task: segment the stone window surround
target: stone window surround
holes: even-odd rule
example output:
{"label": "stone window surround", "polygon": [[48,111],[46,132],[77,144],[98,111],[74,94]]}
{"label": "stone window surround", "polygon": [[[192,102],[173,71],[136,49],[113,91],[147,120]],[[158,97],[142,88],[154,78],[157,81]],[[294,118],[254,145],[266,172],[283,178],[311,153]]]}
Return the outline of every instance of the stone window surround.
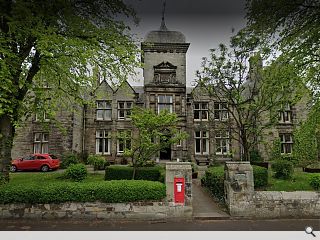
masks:
{"label": "stone window surround", "polygon": [[[171,94],[158,94],[157,97],[157,106],[158,114],[159,114],[161,110],[166,109],[168,109],[170,113],[173,113],[173,95]],[[162,96],[164,101],[162,101],[163,100],[161,98]],[[160,107],[162,106],[163,108]]]}
{"label": "stone window surround", "polygon": [[[105,155],[111,155],[111,132],[107,130],[97,130],[96,133],[96,154]],[[101,142],[102,139],[102,148],[103,148],[101,152],[99,150],[99,146]],[[100,136],[99,132],[103,132],[102,136],[101,134]],[[107,150],[106,152],[106,148],[107,146]],[[107,145],[106,143],[107,140]]]}
{"label": "stone window surround", "polygon": [[[40,112],[36,112],[35,115],[35,122],[49,122],[50,120],[50,118],[49,118],[46,110],[44,108],[43,111]],[[50,101],[51,99],[52,98],[49,98],[42,100],[46,103]],[[39,109],[38,111],[41,109],[37,106],[37,109]],[[39,118],[39,113],[42,116],[40,117]]]}
{"label": "stone window surround", "polygon": [[33,142],[33,153],[42,153],[40,154],[48,153],[49,151],[49,132],[34,132],[33,137],[34,135]]}
{"label": "stone window surround", "polygon": [[280,143],[280,148],[281,154],[292,154],[293,146],[293,137],[292,133],[279,133]]}
{"label": "stone window surround", "polygon": [[[117,104],[117,111],[118,115],[117,116],[118,120],[131,120],[130,116],[132,107],[133,105],[133,101],[118,101]],[[121,104],[123,104],[123,107],[121,107]],[[121,116],[122,114],[120,113],[123,113],[123,116]]]}
{"label": "stone window surround", "polygon": [[288,102],[283,110],[284,111],[279,111],[279,123],[292,123],[293,115],[292,107]]}
{"label": "stone window surround", "polygon": [[227,102],[214,102],[214,117],[215,121],[225,121],[229,119],[229,115],[227,107],[225,107],[227,104]]}
{"label": "stone window surround", "polygon": [[[230,152],[230,134],[229,130],[217,130],[215,134],[216,149],[215,152],[216,155],[228,155]],[[220,149],[220,151],[217,150]],[[225,152],[224,150],[225,148]]]}
{"label": "stone window surround", "polygon": [[[123,130],[118,130],[117,143],[117,155],[123,155],[124,151],[127,147],[128,144],[131,149],[131,147],[132,131],[128,129],[121,129]],[[123,149],[120,149],[121,143],[120,141],[123,141]],[[120,135],[123,133],[125,133],[125,136],[123,137]]]}
{"label": "stone window surround", "polygon": [[[112,101],[110,100],[97,100],[96,103],[96,120],[99,121],[111,121],[112,119]],[[98,117],[98,112],[101,111],[102,113],[102,118]],[[99,106],[102,102],[103,106]],[[106,117],[109,116],[111,117]]]}
{"label": "stone window surround", "polygon": [[[209,103],[207,102],[194,102],[194,112],[193,110],[194,116],[193,114],[194,118],[194,121],[208,121],[209,112],[208,107]],[[199,118],[197,118],[195,117],[196,113],[197,110]],[[207,117],[203,118],[203,114],[207,115],[205,116]],[[198,105],[198,107],[195,106]]]}
{"label": "stone window surround", "polygon": [[[209,155],[209,131],[201,131],[203,130],[196,131],[195,129],[194,133],[195,149],[195,154],[198,155]],[[200,151],[197,151],[197,141],[199,141],[199,145]],[[204,142],[205,144],[205,151],[203,151],[204,147]],[[198,133],[200,134],[197,134]]]}

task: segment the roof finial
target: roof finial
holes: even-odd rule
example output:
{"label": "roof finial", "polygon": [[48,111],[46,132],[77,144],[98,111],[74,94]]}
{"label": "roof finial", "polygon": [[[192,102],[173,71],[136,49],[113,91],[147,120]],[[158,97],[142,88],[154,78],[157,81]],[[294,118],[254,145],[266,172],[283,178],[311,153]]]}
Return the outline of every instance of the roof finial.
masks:
{"label": "roof finial", "polygon": [[165,17],[164,19],[165,14],[166,0],[163,0],[163,4],[162,15],[162,19],[160,29],[160,31],[168,31],[168,30],[165,24]]}

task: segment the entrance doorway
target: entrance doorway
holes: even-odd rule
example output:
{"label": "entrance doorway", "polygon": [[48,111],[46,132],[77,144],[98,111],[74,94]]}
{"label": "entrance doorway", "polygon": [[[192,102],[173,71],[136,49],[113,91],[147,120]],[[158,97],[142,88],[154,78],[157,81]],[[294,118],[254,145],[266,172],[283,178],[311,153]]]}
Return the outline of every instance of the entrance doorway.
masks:
{"label": "entrance doorway", "polygon": [[171,137],[167,134],[166,133],[165,137],[161,138],[160,141],[161,146],[166,146],[166,148],[162,149],[160,152],[160,160],[171,160],[171,148],[170,144],[168,147],[168,142]]}
{"label": "entrance doorway", "polygon": [[168,147],[160,151],[160,160],[171,160],[171,147]]}

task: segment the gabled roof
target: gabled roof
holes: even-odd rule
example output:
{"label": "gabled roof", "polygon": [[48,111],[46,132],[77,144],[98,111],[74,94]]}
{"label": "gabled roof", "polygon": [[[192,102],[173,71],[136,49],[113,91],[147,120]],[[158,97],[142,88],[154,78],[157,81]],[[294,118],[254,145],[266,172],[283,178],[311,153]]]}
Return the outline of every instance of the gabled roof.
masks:
{"label": "gabled roof", "polygon": [[136,92],[132,86],[131,86],[127,80],[126,80],[124,81],[120,84],[120,85],[115,91],[114,93],[119,92],[117,91],[121,88],[129,87],[129,89],[131,89],[133,93],[137,93]]}

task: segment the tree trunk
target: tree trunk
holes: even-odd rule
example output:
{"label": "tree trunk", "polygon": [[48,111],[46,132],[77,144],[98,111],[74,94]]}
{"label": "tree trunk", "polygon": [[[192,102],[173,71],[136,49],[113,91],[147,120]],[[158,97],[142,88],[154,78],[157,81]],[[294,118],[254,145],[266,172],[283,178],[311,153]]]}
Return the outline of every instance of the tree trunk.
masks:
{"label": "tree trunk", "polygon": [[249,153],[248,144],[247,134],[245,130],[243,128],[241,131],[241,142],[243,150],[242,157],[241,161],[250,161],[250,157]]}
{"label": "tree trunk", "polygon": [[3,180],[6,182],[9,182],[9,175],[11,159],[11,151],[13,143],[14,131],[14,126],[11,119],[8,115],[5,114],[0,117],[0,170],[3,176]]}

